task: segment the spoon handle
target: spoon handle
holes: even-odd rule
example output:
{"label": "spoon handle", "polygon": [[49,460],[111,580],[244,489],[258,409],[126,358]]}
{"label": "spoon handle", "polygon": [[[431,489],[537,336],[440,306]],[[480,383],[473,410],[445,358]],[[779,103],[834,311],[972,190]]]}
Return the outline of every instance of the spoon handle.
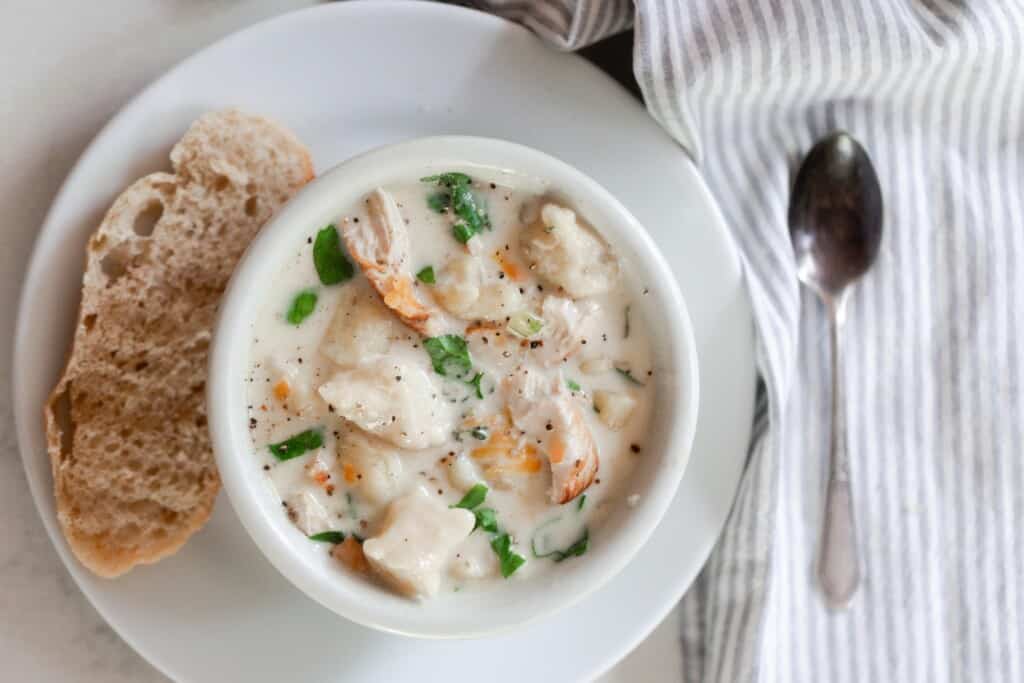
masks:
{"label": "spoon handle", "polygon": [[846,443],[845,395],[842,377],[842,351],[841,336],[845,321],[845,295],[841,294],[828,302],[832,359],[832,415],[828,482],[826,493],[818,569],[818,576],[826,601],[830,607],[840,609],[848,606],[857,590],[860,580],[860,561],[849,473],[850,469]]}

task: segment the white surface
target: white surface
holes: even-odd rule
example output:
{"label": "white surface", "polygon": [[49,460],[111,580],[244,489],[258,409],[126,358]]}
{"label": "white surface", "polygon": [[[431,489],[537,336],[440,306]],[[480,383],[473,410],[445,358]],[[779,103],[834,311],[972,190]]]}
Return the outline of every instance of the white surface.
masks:
{"label": "white surface", "polygon": [[[5,58],[0,93],[5,146],[0,200],[6,218],[0,259],[6,320],[14,320],[14,300],[35,231],[61,179],[100,125],[158,71],[219,35],[299,3],[273,2],[221,3],[110,1],[82,8],[78,3],[23,3],[8,8],[0,29]],[[0,477],[3,546],[0,557],[0,653],[5,674],[31,680],[159,681],[159,676],[118,640],[85,602],[61,568],[27,495],[9,424],[10,405],[3,405],[7,427],[3,432],[7,448]],[[697,331],[702,346],[735,344],[742,371],[751,350],[745,321],[739,334],[725,323],[748,310],[732,262],[726,261],[713,276],[728,280],[727,300],[721,309],[691,300],[691,314],[706,323]],[[669,623],[623,664],[609,680],[676,680],[678,668],[673,623]],[[267,566],[247,565],[254,552],[222,503],[210,530],[199,536],[175,565],[210,550],[219,534],[229,532],[217,546],[234,555],[234,568],[251,569],[267,588],[282,580]],[[287,629],[286,609],[291,603],[270,603],[232,614],[231,629],[240,629],[257,619],[264,633]],[[708,389],[718,400],[746,404],[752,384],[752,367],[748,376]],[[714,501],[732,494],[732,485],[719,482],[701,488],[698,518],[714,518]],[[70,226],[78,240],[66,262],[80,262],[77,251],[97,216],[82,214]],[[695,262],[693,270],[682,271],[683,290],[697,291],[710,266]],[[72,320],[64,310],[60,330],[45,341],[58,356]],[[188,652],[198,659],[226,646],[222,637]],[[709,449],[711,459],[724,454],[699,433],[695,453]],[[4,380],[9,379],[10,340],[3,338]],[[738,419],[733,442],[744,442],[748,422]],[[181,615],[202,607],[181,600],[175,611]],[[599,631],[590,640],[596,650],[606,648]],[[144,603],[162,596],[142,590],[139,600]],[[159,162],[144,163],[125,172],[147,170]],[[137,573],[141,583],[161,567]],[[123,590],[131,592],[137,580],[130,576]],[[66,281],[68,276],[57,269],[53,281]],[[218,571],[220,566],[200,566],[198,570]],[[246,654],[257,648],[247,641]],[[327,157],[342,150],[323,150]],[[682,571],[667,566],[666,574]],[[604,620],[613,629],[615,618]]]}
{"label": "white surface", "polygon": [[[535,149],[495,139],[463,136],[441,136],[414,140],[379,148],[342,163],[305,187],[260,233],[246,251],[223,298],[211,353],[207,398],[209,424],[222,481],[234,509],[249,534],[276,568],[309,596],[345,618],[386,631],[432,637],[464,637],[506,632],[557,613],[559,623],[577,623],[572,614],[561,612],[605,585],[638,554],[671,504],[684,471],[694,437],[699,401],[698,359],[690,319],[668,263],[638,221],[614,196],[578,169]],[[552,566],[543,576],[506,582],[499,587],[439,595],[419,605],[338,570],[335,561],[300,534],[281,509],[279,496],[267,486],[266,475],[253,459],[246,378],[253,373],[248,356],[237,352],[251,343],[255,321],[280,283],[273,278],[294,255],[294,241],[315,226],[328,224],[374,189],[400,178],[422,177],[465,166],[488,166],[542,179],[571,197],[575,209],[590,224],[596,226],[623,263],[643,271],[641,282],[650,290],[631,304],[638,320],[658,320],[659,333],[650,339],[656,373],[652,381],[659,402],[644,435],[644,454],[628,482],[638,502],[627,510],[621,499],[605,523],[595,530],[585,559]],[[702,563],[699,545],[675,553],[680,567]],[[359,89],[370,100],[386,97],[386,92]],[[417,21],[427,24],[440,14],[433,10]],[[511,136],[525,134],[509,128]]]}

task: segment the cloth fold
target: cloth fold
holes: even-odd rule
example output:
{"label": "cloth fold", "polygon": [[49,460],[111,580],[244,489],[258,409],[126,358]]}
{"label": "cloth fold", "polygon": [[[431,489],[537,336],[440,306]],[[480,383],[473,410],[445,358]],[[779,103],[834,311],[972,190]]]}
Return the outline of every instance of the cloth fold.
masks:
{"label": "cloth fold", "polygon": [[[764,384],[749,461],[722,537],[696,583],[683,599],[680,633],[687,681],[1023,681],[1024,586],[1024,460],[1016,450],[1024,441],[1024,351],[1024,101],[1024,2],[1020,0],[791,0],[496,0],[476,5],[522,22],[560,49],[577,49],[634,22],[634,71],[651,114],[698,162],[736,238],[755,315],[758,368]],[[835,129],[846,129],[863,143],[874,160],[885,194],[885,232],[878,264],[855,289],[848,308],[846,377],[849,450],[866,579],[850,611],[829,612],[817,593],[814,573],[829,433],[829,363],[825,311],[797,282],[785,219],[791,178],[813,141]]]}

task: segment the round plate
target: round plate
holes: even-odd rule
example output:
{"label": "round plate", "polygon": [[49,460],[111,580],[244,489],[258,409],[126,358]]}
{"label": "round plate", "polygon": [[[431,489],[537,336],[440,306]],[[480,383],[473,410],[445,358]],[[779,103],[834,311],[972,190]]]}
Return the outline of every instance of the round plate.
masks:
{"label": "round plate", "polygon": [[[174,680],[319,681],[323,680],[452,681],[483,670],[491,681],[591,679],[610,667],[643,639],[676,603],[703,564],[727,517],[744,462],[753,409],[754,353],[752,320],[736,254],[709,192],[686,156],[626,92],[582,59],[552,51],[525,30],[485,14],[434,3],[373,2],[328,4],[255,25],[195,55],[158,80],[115,117],[86,151],[61,189],[38,239],[27,276],[16,335],[14,391],[19,442],[31,490],[49,534],[73,577],[101,614],[142,655]],[[209,525],[172,558],[112,581],[95,578],[73,559],[56,523],[40,408],[61,371],[74,326],[85,241],[117,193],[142,174],[168,167],[167,152],[194,118],[208,109],[234,105],[281,120],[309,145],[319,170],[376,145],[424,135],[465,134],[507,138],[544,150],[582,169],[615,194],[651,233],[677,275],[696,331],[702,383],[701,415],[690,463],[672,508],[645,547],[618,577],[574,608],[509,635],[470,641],[421,641],[376,632],[345,621],[304,596],[277,573],[249,540],[225,498],[220,500]],[[558,657],[550,655],[551,642],[558,642]]]}

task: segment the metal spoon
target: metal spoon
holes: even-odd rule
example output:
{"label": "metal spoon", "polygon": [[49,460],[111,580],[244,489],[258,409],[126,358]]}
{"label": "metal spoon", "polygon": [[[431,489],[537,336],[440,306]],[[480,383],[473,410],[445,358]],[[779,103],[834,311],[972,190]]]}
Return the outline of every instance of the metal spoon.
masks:
{"label": "metal spoon", "polygon": [[817,573],[828,606],[847,608],[860,583],[860,562],[850,482],[850,467],[846,442],[846,426],[841,365],[842,353],[841,335],[845,320],[845,309],[850,285],[868,270],[876,258],[882,234],[882,196],[876,173],[866,152],[856,140],[844,132],[836,132],[818,141],[808,154],[798,172],[791,197],[788,219],[799,280],[815,292],[826,306],[830,318],[832,365],[832,417],[828,481]]}

